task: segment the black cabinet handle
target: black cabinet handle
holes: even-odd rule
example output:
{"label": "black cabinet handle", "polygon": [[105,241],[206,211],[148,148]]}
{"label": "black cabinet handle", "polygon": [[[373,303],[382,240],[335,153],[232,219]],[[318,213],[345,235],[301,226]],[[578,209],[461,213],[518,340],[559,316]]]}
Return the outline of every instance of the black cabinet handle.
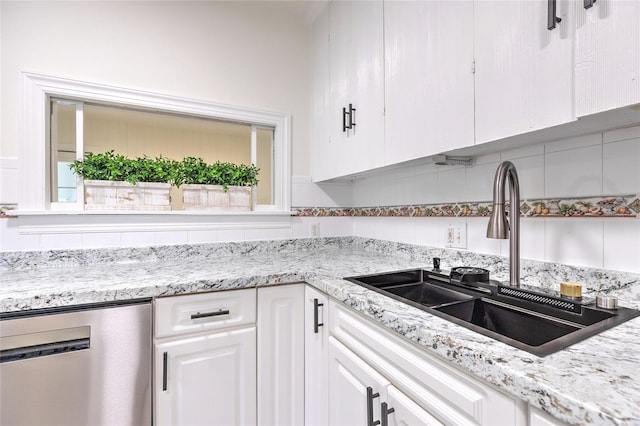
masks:
{"label": "black cabinet handle", "polygon": [[589,9],[589,8],[593,7],[593,6],[596,1],[597,0],[584,0],[584,2],[583,4],[585,9]]}
{"label": "black cabinet handle", "polygon": [[[355,112],[356,110],[351,103],[348,105],[348,109],[343,107],[342,112],[343,123],[342,124],[343,132],[345,132],[349,129],[353,129],[356,125],[355,120]],[[348,116],[348,121],[346,120]]]}
{"label": "black cabinet handle", "polygon": [[168,353],[164,351],[163,356],[163,373],[162,386],[162,390],[165,391],[167,390],[167,379],[168,359]]}
{"label": "black cabinet handle", "polygon": [[347,112],[346,108],[343,107],[342,110],[342,124],[343,132],[347,132],[345,131],[349,128],[351,128],[347,126],[347,122],[346,117],[349,113]]}
{"label": "black cabinet handle", "polygon": [[380,423],[379,422],[379,421],[374,422],[373,417],[373,399],[379,397],[379,393],[373,393],[373,389],[371,387],[367,387],[366,392],[367,390],[367,426],[375,426]]}
{"label": "black cabinet handle", "polygon": [[318,322],[319,318],[319,307],[324,306],[324,304],[320,303],[319,302],[317,298],[314,298],[314,332],[316,335],[319,331],[319,327],[324,326],[324,324]]}
{"label": "black cabinet handle", "polygon": [[393,408],[388,408],[388,404],[386,402],[382,402],[384,403],[381,403],[381,426],[388,426],[388,415],[394,412],[396,410]]}
{"label": "black cabinet handle", "polygon": [[222,310],[221,308],[221,310],[213,312],[203,313],[198,312],[195,314],[191,314],[191,319],[196,319],[208,317],[219,316],[223,315],[227,315],[231,312],[228,310]]}
{"label": "black cabinet handle", "polygon": [[352,104],[349,104],[349,129],[353,129],[356,125],[355,118],[355,113],[356,109],[354,108],[353,108]]}
{"label": "black cabinet handle", "polygon": [[561,22],[561,18],[557,17],[556,14],[556,6],[557,0],[548,0],[548,13],[547,28],[548,30],[552,30],[556,27],[556,23],[560,23]]}

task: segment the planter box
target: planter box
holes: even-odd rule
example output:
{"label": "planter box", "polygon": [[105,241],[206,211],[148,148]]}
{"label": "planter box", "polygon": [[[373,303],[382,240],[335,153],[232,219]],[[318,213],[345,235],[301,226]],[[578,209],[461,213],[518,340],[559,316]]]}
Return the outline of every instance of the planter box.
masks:
{"label": "planter box", "polygon": [[151,210],[155,211],[170,210],[170,193],[171,185],[167,183],[159,183],[139,182],[134,185],[127,182],[114,181],[84,180],[85,196],[85,210]]}
{"label": "planter box", "polygon": [[218,185],[185,184],[180,187],[183,189],[183,206],[184,210],[219,210],[242,211],[248,211],[252,210],[252,187],[246,186],[229,186],[227,192],[224,192],[223,186]]}

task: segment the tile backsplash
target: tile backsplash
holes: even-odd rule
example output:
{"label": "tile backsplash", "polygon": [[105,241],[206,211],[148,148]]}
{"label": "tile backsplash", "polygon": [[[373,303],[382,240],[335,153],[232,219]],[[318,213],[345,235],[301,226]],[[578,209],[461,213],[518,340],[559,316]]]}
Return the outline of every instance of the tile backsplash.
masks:
{"label": "tile backsplash", "polygon": [[[352,217],[353,236],[374,238],[437,247],[447,247],[446,232],[454,224],[466,229],[466,250],[488,254],[508,256],[508,241],[485,238],[488,210],[492,196],[492,185],[496,169],[501,161],[509,160],[515,164],[519,177],[522,202],[521,207],[521,254],[523,258],[581,266],[640,272],[640,126],[621,129],[534,145],[478,156],[471,167],[455,166],[417,165],[380,173],[352,181],[352,205],[334,204],[294,204],[303,220],[311,221],[320,219]],[[324,184],[325,191],[330,192],[329,185]]]}

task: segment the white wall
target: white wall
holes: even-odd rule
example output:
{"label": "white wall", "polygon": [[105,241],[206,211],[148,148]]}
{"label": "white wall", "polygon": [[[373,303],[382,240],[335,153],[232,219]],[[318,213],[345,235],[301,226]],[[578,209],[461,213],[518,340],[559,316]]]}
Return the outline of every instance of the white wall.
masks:
{"label": "white wall", "polygon": [[[353,186],[354,207],[475,201],[490,201],[492,197],[492,184],[497,167],[501,161],[510,160],[516,165],[520,182],[521,198],[539,198],[622,195],[640,194],[640,127],[633,127],[479,156],[472,167],[456,167],[431,165],[410,167],[356,181]],[[640,273],[640,218],[524,218],[521,222],[521,254],[522,258],[582,266],[619,270]],[[467,250],[482,253],[509,256],[508,240],[486,239],[487,218],[370,217],[355,217],[353,221],[354,235],[439,247],[444,247],[446,227],[451,223],[467,226]]]}
{"label": "white wall", "polygon": [[298,175],[309,175],[309,32],[305,22],[263,2],[237,1],[169,1],[145,2],[137,1],[95,2],[1,1],[0,6],[0,79],[2,90],[0,120],[0,157],[14,157],[18,155],[17,117],[19,101],[19,74],[21,70],[147,91],[292,114],[292,171]]}
{"label": "white wall", "polygon": [[[260,1],[128,1],[106,2],[82,1],[42,2],[0,1],[0,148],[0,204],[17,203],[18,157],[20,141],[17,134],[20,99],[20,70],[133,89],[290,114],[292,118],[292,170],[294,174],[309,175],[309,36],[308,21],[285,4]],[[72,223],[70,218],[22,218],[0,220],[0,250],[67,248],[207,242],[273,238],[290,238],[297,234],[295,226],[254,229],[232,229],[192,232],[159,230],[151,232],[112,232],[29,234],[20,231],[21,226],[54,226]],[[110,219],[110,227],[118,221]]]}

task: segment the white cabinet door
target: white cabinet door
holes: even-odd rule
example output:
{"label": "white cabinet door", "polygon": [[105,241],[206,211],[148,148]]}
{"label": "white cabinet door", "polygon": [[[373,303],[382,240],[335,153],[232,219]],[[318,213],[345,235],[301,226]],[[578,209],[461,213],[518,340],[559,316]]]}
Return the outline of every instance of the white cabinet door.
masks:
{"label": "white cabinet door", "polygon": [[[329,337],[329,420],[327,424],[334,425],[369,425],[373,424],[404,425],[441,425],[441,423],[400,391],[364,361],[333,337]],[[387,411],[383,412],[386,407]]]}
{"label": "white cabinet door", "polygon": [[573,52],[575,31],[574,0],[557,0],[557,15],[563,20],[552,30],[547,30],[548,1],[500,1],[476,0],[474,4],[475,76],[476,143],[482,143],[570,122],[575,120],[573,86]]}
{"label": "white cabinet door", "polygon": [[[335,145],[331,150],[337,173],[334,177],[369,170],[384,165],[384,98],[383,11],[382,0],[370,1],[336,1],[329,4],[329,23],[330,35],[329,52],[331,99],[329,116],[330,122],[330,144]],[[352,117],[355,125],[350,129],[343,131],[343,108],[348,108],[350,103],[356,111]]]}
{"label": "white cabinet door", "polygon": [[210,426],[243,425],[256,425],[256,331],[255,327],[243,328],[195,336],[157,343],[155,349],[155,399],[156,425],[183,426],[206,425]]}
{"label": "white cabinet door", "polygon": [[385,71],[385,164],[391,164],[435,154],[474,144],[473,6],[473,1],[436,1],[385,1],[384,8]]}
{"label": "white cabinet door", "polygon": [[575,73],[576,95],[576,112],[579,117],[607,110],[640,103],[640,0],[607,0],[594,2],[592,8],[585,9],[582,1],[576,2],[577,11]]}
{"label": "white cabinet door", "polygon": [[327,378],[328,364],[328,339],[329,319],[328,314],[329,308],[327,296],[309,286],[306,286],[304,300],[305,318],[304,323],[305,345],[305,426],[328,426],[328,382]]}
{"label": "white cabinet door", "polygon": [[327,5],[314,21],[312,28],[311,69],[312,79],[311,128],[311,171],[313,181],[321,181],[337,175],[339,163],[333,159],[337,156],[335,150],[336,144],[330,144],[330,101],[329,48],[329,9]]}
{"label": "white cabinet door", "polygon": [[[392,385],[423,409],[446,424],[461,425],[526,425],[526,403],[514,397],[503,394],[490,386],[458,370],[449,363],[428,354],[398,335],[361,314],[354,312],[340,303],[331,300],[329,314],[331,318],[330,334],[337,339],[371,368],[390,379]],[[389,388],[387,403],[390,408],[394,408],[392,388]],[[420,411],[408,409],[417,416]]]}
{"label": "white cabinet door", "polygon": [[389,382],[366,363],[333,337],[329,337],[329,425],[336,426],[370,425],[372,421],[380,420],[380,402],[386,400],[386,388]]}
{"label": "white cabinet door", "polygon": [[275,426],[300,425],[304,423],[304,304],[304,283],[263,288],[258,289],[258,413],[258,424],[262,426]]}
{"label": "white cabinet door", "polygon": [[[387,412],[388,425],[395,426],[409,426],[413,425],[434,426],[442,425],[443,424],[392,385],[387,388],[387,402],[389,410],[393,410],[391,413]],[[383,417],[386,414],[382,413]]]}

